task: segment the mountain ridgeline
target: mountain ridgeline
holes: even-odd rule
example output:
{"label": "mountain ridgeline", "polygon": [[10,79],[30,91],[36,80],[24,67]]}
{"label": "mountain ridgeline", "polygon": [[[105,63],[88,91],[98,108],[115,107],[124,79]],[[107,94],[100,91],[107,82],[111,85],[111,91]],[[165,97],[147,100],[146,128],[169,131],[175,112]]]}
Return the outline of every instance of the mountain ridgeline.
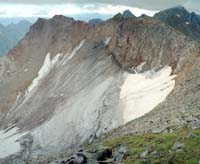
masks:
{"label": "mountain ridgeline", "polygon": [[154,18],[158,19],[169,25],[177,30],[190,37],[193,39],[200,41],[200,16],[193,12],[188,12],[185,8],[180,6],[181,7],[177,7],[165,10],[155,14]]}
{"label": "mountain ridgeline", "polygon": [[[117,15],[110,19],[101,23],[93,24],[75,20],[61,15],[57,15],[50,19],[39,18],[37,22],[31,26],[29,31],[23,39],[10,51],[6,57],[0,60],[0,158],[2,163],[20,163],[38,157],[53,157],[64,151],[77,151],[83,143],[91,143],[98,140],[108,140],[118,136],[149,133],[168,133],[179,127],[198,128],[200,124],[200,88],[199,84],[200,74],[200,48],[198,34],[198,30],[192,30],[199,25],[198,21],[191,17],[190,13],[178,7],[160,12],[153,17],[143,16],[137,18],[128,11]],[[180,28],[178,23],[167,22],[172,17],[176,17],[177,13],[185,21],[190,21],[190,26],[184,26],[184,30]],[[173,21],[179,21],[179,16]]]}
{"label": "mountain ridgeline", "polygon": [[23,20],[25,21],[20,21],[19,23],[15,24],[12,23],[6,26],[2,25],[0,25],[0,57],[2,57],[6,55],[10,49],[12,49],[25,35],[28,31],[31,24],[30,22]]}

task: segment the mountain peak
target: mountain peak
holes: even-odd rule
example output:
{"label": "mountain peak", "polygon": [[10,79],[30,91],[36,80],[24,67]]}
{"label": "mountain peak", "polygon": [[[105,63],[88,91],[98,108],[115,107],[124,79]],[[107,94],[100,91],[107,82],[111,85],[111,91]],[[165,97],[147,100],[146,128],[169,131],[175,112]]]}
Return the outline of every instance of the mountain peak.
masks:
{"label": "mountain peak", "polygon": [[175,15],[176,14],[185,15],[190,13],[182,6],[178,6],[168,9],[164,10],[158,13],[165,13],[167,15]]}
{"label": "mountain peak", "polygon": [[200,40],[199,37],[200,39],[200,16],[193,12],[191,13],[188,11],[182,6],[178,6],[165,10],[164,10],[156,14],[155,14],[154,18],[158,19],[176,29],[186,35],[195,40]]}
{"label": "mountain peak", "polygon": [[129,10],[125,10],[122,15],[124,15],[122,16],[126,18],[133,17],[137,17]]}
{"label": "mountain peak", "polygon": [[75,20],[73,18],[64,16],[65,15],[56,15],[51,19],[54,20]]}
{"label": "mountain peak", "polygon": [[[180,5],[176,6],[175,6],[171,8],[172,9],[185,10],[186,10],[184,6]],[[171,9],[169,9],[169,10],[170,10]]]}
{"label": "mountain peak", "polygon": [[149,18],[151,17],[145,14],[143,14],[139,17],[144,18]]}
{"label": "mountain peak", "polygon": [[122,20],[120,19],[127,18],[136,18],[136,16],[132,14],[133,13],[129,10],[126,10],[122,13],[120,13],[120,12],[113,16],[113,19]]}

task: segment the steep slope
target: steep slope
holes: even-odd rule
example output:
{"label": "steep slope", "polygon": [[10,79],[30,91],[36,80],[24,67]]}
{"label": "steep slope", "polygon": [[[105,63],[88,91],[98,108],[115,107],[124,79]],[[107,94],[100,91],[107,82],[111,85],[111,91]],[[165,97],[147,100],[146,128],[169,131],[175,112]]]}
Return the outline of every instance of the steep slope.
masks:
{"label": "steep slope", "polygon": [[193,39],[200,41],[200,16],[193,12],[191,13],[187,11],[184,7],[180,6],[178,7],[176,7],[162,11],[156,14],[155,14],[154,18],[158,19],[162,21],[171,26],[177,30],[190,37]]}
{"label": "steep slope", "polygon": [[[98,25],[92,25],[59,15],[48,20],[40,18],[31,28],[25,37],[5,58],[0,61],[0,114],[1,141],[0,150],[0,158],[4,158],[12,154],[17,154],[22,157],[29,157],[41,154],[54,155],[67,148],[74,149],[85,141],[92,141],[105,133],[147,113],[161,103],[157,108],[142,118],[131,123],[119,130],[124,133],[133,132],[141,132],[157,130],[159,124],[161,130],[169,126],[177,126],[185,124],[187,120],[195,121],[199,115],[198,100],[198,88],[199,68],[199,47],[197,43],[192,41],[180,33],[160,22],[150,18],[127,19],[123,18],[114,18]],[[182,108],[192,103],[191,108]],[[147,120],[153,122],[150,126]]]}
{"label": "steep slope", "polygon": [[30,22],[23,20],[25,21],[20,21],[19,23],[15,24],[10,24],[7,26],[0,26],[0,57],[2,57],[7,54],[9,50],[13,48],[18,42],[19,41],[23,38],[28,31],[31,24]]}

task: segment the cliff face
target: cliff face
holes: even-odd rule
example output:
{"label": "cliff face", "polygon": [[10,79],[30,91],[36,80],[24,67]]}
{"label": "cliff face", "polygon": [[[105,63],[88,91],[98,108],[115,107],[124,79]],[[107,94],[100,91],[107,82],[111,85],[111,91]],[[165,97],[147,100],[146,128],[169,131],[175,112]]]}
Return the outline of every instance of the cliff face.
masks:
{"label": "cliff face", "polygon": [[[26,36],[5,58],[0,61],[0,129],[0,138],[4,142],[0,142],[0,159],[16,153],[22,156],[26,156],[42,154],[53,154],[58,153],[65,148],[76,148],[86,140],[92,141],[103,134],[141,116],[143,117],[130,123],[122,128],[116,130],[114,134],[118,133],[154,131],[158,128],[164,129],[169,126],[184,125],[189,119],[193,124],[199,115],[198,100],[198,88],[199,56],[199,45],[159,21],[149,18],[114,18],[98,25],[92,25],[61,16],[56,16],[49,20],[40,19],[33,25]],[[148,115],[142,116],[154,108]]]}

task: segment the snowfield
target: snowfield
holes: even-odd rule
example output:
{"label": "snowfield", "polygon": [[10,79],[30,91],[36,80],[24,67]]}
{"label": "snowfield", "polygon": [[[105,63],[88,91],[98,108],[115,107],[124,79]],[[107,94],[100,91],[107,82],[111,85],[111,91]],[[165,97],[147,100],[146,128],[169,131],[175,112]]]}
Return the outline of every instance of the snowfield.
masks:
{"label": "snowfield", "polygon": [[60,56],[61,56],[61,54],[57,54],[51,61],[50,57],[50,53],[49,52],[46,56],[46,58],[45,58],[43,66],[41,67],[38,73],[38,76],[34,79],[30,85],[27,90],[27,93],[29,93],[35,89],[33,88],[36,88],[40,82],[49,72],[53,67],[57,61],[58,61]]}
{"label": "snowfield", "polygon": [[0,158],[4,158],[5,157],[13,154],[18,152],[20,149],[20,143],[16,141],[19,139],[24,135],[27,133],[18,133],[18,128],[15,127],[13,128],[8,131],[4,130],[0,130]]}
{"label": "snowfield", "polygon": [[[46,152],[47,154],[56,153],[62,150],[63,147],[69,147],[72,145],[76,145],[81,143],[88,139],[92,141],[92,138],[100,135],[128,122],[142,116],[150,111],[160,103],[163,102],[168,95],[173,89],[175,85],[175,75],[171,76],[171,67],[167,66],[159,70],[155,71],[156,69],[140,73],[145,63],[143,63],[137,68],[135,68],[135,73],[122,72],[115,76],[101,80],[97,83],[92,83],[86,88],[81,91],[74,96],[68,98],[66,103],[60,104],[57,108],[58,112],[49,120],[32,130],[25,133],[29,133],[34,137],[32,148],[36,150],[38,146],[41,148],[42,152]],[[7,132],[3,131],[0,131],[0,158],[16,153],[20,151],[20,144],[16,140],[20,139],[24,134],[17,133],[18,128],[13,128]],[[48,53],[45,60],[38,74],[29,88],[29,93],[32,92],[30,96],[34,96],[34,91],[37,87],[42,79],[47,75],[50,70],[58,60],[59,56],[58,54],[54,59],[56,60],[50,60],[50,56]],[[122,84],[119,79],[124,79]]]}
{"label": "snowfield", "polygon": [[167,66],[160,70],[161,71],[155,72],[154,70],[150,71],[144,73],[134,74],[125,73],[126,79],[124,83],[121,88],[120,99],[124,112],[123,114],[125,123],[142,116],[147,113],[151,111],[154,108],[160,103],[164,101],[167,96],[173,89],[175,85],[175,80],[172,80],[176,77],[174,76],[170,76],[171,72],[172,72],[171,67]]}

